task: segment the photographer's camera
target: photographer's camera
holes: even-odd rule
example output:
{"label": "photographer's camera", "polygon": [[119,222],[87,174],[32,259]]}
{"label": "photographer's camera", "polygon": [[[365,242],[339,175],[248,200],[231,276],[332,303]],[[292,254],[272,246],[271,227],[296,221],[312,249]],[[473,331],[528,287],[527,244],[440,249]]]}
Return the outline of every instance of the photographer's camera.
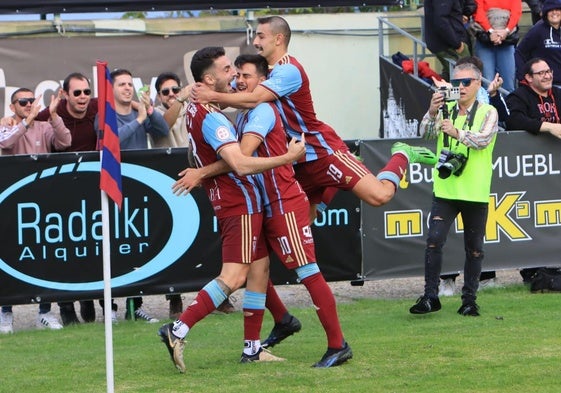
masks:
{"label": "photographer's camera", "polygon": [[442,86],[438,89],[443,96],[446,102],[447,101],[455,101],[460,99],[460,87]]}
{"label": "photographer's camera", "polygon": [[443,179],[448,178],[452,173],[456,176],[460,176],[464,168],[467,161],[467,157],[460,153],[454,153],[446,149],[442,149],[440,153],[439,159],[436,168],[437,168],[439,177]]}

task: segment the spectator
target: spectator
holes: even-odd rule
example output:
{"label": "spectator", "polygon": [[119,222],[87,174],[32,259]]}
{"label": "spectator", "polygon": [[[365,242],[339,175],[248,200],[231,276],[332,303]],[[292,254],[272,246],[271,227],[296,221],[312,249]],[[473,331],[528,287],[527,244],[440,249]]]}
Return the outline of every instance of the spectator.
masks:
{"label": "spectator", "polygon": [[[164,118],[169,127],[169,132],[167,136],[159,135],[153,136],[149,134],[149,143],[152,148],[168,147],[188,147],[188,135],[185,122],[185,115],[186,107],[185,98],[180,97],[181,89],[181,83],[179,78],[175,73],[167,72],[163,72],[157,78],[155,84],[159,105],[155,106],[154,110],[159,112]],[[183,310],[183,306],[181,294],[167,294],[165,299],[169,301],[169,315],[170,319],[177,319]]]}
{"label": "spectator", "polygon": [[536,24],[541,18],[541,10],[543,2],[543,0],[527,0],[523,1],[526,2],[530,10],[531,14],[532,24]]}
{"label": "spectator", "polygon": [[[465,28],[469,33],[469,26],[472,21],[472,17],[475,12],[476,8],[475,0],[464,0],[462,5],[462,20]],[[472,38],[468,33],[468,49],[470,54],[474,53],[473,52],[473,45]]]}
{"label": "spectator", "polygon": [[477,7],[474,17],[474,21],[483,29],[476,34],[475,53],[481,60],[484,64],[483,77],[488,80],[493,80],[496,73],[500,74],[504,81],[503,87],[509,92],[514,90],[515,86],[515,71],[514,58],[515,46],[519,39],[518,32],[518,24],[522,13],[521,6],[521,2],[508,0],[476,0]]}
{"label": "spectator", "polygon": [[441,304],[438,295],[439,277],[442,266],[442,250],[451,226],[459,212],[464,226],[465,259],[464,266],[464,285],[462,289],[462,304],[458,311],[461,316],[479,316],[479,307],[476,302],[476,293],[478,288],[483,258],[483,243],[485,232],[492,175],[492,154],[496,138],[498,117],[496,109],[490,105],[478,103],[476,97],[481,84],[481,72],[474,64],[460,64],[454,68],[454,77],[451,81],[452,85],[460,87],[461,97],[457,102],[447,103],[439,91],[433,94],[428,112],[424,116],[420,127],[421,133],[427,138],[437,138],[437,150],[441,154],[434,173],[433,198],[425,254],[425,286],[424,293],[410,309],[412,314],[423,314],[440,310]]}
{"label": "spectator", "polygon": [[[51,97],[49,108],[50,118],[48,122],[35,120],[39,112],[41,95],[37,100],[31,90],[24,88],[19,88],[12,94],[10,108],[14,114],[13,118],[15,125],[11,126],[3,126],[0,133],[5,138],[0,138],[0,146],[3,155],[50,153],[55,150],[65,149],[71,145],[71,134],[56,111],[57,106],[60,101],[62,93],[60,92],[55,96]],[[51,312],[51,303],[40,303],[36,324],[37,328],[47,328],[57,330],[63,327],[57,319]],[[11,305],[6,305],[1,308],[0,319],[0,333],[13,333],[13,314]]]}
{"label": "spectator", "polygon": [[510,111],[510,117],[506,120],[507,129],[512,130],[524,130],[532,134],[537,135],[540,133],[549,133],[561,139],[561,119],[557,108],[561,108],[561,89],[553,85],[553,72],[551,67],[546,60],[539,58],[535,58],[527,62],[524,69],[524,80],[516,90],[507,96],[506,101],[508,107]]}
{"label": "spectator", "polygon": [[[524,130],[532,134],[550,133],[557,138],[561,139],[561,120],[559,110],[561,106],[561,88],[554,86],[553,81],[554,75],[551,67],[545,59],[535,58],[526,63],[524,69],[524,80],[516,90],[507,96],[506,101],[511,114],[506,123],[509,130]],[[520,273],[525,283],[529,284],[540,267],[522,269]]]}
{"label": "spectator", "polygon": [[[142,149],[147,149],[148,145],[147,138],[147,134],[154,136],[165,136],[169,134],[169,127],[161,114],[153,109],[150,99],[149,90],[142,92],[139,96],[140,103],[133,103],[134,91],[132,77],[132,73],[125,69],[115,69],[111,74],[115,103],[115,109],[117,116],[117,123],[121,150]],[[152,323],[159,322],[159,320],[150,316],[142,308],[142,297],[135,297],[133,298],[127,298],[125,318],[128,319],[142,320]],[[96,119],[96,130],[97,128],[97,117]]]}
{"label": "spectator", "polygon": [[451,0],[446,2],[434,0],[425,0],[423,5],[425,18],[424,22],[425,34],[424,39],[429,50],[435,55],[442,65],[441,75],[445,80],[449,80],[450,76],[449,70],[450,66],[449,60],[458,60],[459,58],[469,56],[469,38],[468,33],[464,25],[463,15],[466,8],[472,0]]}
{"label": "spectator", "polygon": [[188,135],[185,122],[186,100],[187,91],[182,91],[180,78],[175,73],[169,72],[164,72],[157,76],[155,84],[159,104],[153,108],[162,115],[170,128],[168,135],[154,135],[149,134],[149,140],[153,148],[165,147],[188,147]]}
{"label": "spectator", "polygon": [[532,26],[519,43],[515,51],[515,59],[517,76],[517,80],[521,82],[525,80],[524,69],[525,63],[534,58],[542,58],[547,62],[553,71],[553,84],[561,87],[561,0],[544,0],[542,7],[542,19]]}
{"label": "spectator", "polygon": [[[79,73],[72,73],[67,76],[63,82],[62,93],[63,97],[57,106],[57,113],[62,119],[64,123],[70,131],[72,138],[72,144],[64,151],[92,151],[96,150],[97,142],[97,134],[94,128],[94,120],[97,113],[97,99],[91,100],[92,93],[89,81],[85,76]],[[75,323],[79,323],[73,302],[58,302],[62,322],[64,326]],[[82,319],[86,322],[95,322],[95,310],[93,300],[80,301],[80,311]],[[37,115],[36,120],[45,121],[50,117],[49,108],[46,108]]]}

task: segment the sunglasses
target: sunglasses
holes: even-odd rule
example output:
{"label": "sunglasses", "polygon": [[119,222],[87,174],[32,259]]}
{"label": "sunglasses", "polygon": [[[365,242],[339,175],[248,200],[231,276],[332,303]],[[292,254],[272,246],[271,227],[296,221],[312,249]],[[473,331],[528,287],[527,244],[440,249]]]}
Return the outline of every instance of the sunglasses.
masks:
{"label": "sunglasses", "polygon": [[454,79],[450,80],[450,84],[451,83],[453,87],[459,87],[461,83],[464,87],[468,87],[471,85],[472,81],[475,81],[479,79],[471,78],[462,78],[460,79]]}
{"label": "sunglasses", "polygon": [[91,89],[85,89],[83,90],[74,90],[72,93],[73,96],[75,97],[79,97],[82,93],[87,96],[90,96],[92,92]]}
{"label": "sunglasses", "polygon": [[35,98],[21,98],[11,102],[14,104],[17,102],[20,106],[24,107],[28,105],[29,104],[33,104],[33,103],[35,100]]}
{"label": "sunglasses", "polygon": [[178,94],[181,90],[181,88],[177,86],[174,87],[161,89],[160,93],[164,96],[168,96],[170,93],[171,90],[174,94]]}

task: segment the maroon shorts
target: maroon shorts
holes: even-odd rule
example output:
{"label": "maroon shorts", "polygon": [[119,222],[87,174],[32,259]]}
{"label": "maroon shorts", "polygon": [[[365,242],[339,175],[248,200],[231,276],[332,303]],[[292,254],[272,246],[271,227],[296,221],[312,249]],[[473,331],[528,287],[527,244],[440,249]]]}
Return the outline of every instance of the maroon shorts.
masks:
{"label": "maroon shorts", "polygon": [[264,226],[263,235],[266,240],[269,247],[278,257],[285,267],[291,270],[307,264],[316,262],[314,243],[311,228],[308,221],[309,208],[309,204],[304,204],[299,209],[269,218],[264,217]]}
{"label": "maroon shorts", "polygon": [[339,150],[327,157],[316,160],[298,164],[294,166],[296,178],[308,196],[311,204],[317,204],[322,202],[322,196],[326,188],[332,187],[344,190],[350,190],[365,176],[372,172],[349,151],[344,152]]}
{"label": "maroon shorts", "polygon": [[222,261],[232,263],[251,263],[256,260],[267,256],[267,250],[261,235],[263,223],[263,218],[262,214],[248,214],[250,215],[234,216],[223,218],[218,220],[220,229],[222,244]]}

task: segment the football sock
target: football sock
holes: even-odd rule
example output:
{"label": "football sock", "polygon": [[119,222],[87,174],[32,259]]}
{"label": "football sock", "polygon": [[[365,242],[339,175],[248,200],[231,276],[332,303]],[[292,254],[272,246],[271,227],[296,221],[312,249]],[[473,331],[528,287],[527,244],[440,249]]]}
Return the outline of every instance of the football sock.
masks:
{"label": "football sock", "polygon": [[288,313],[288,311],[279,296],[270,279],[267,286],[266,301],[266,307],[271,313],[275,322],[276,323],[280,323],[284,315]]}
{"label": "football sock", "polygon": [[302,280],[302,282],[307,288],[317,312],[318,316],[327,336],[328,342],[328,347],[333,348],[340,348],[344,340],[337,313],[335,298],[330,288],[321,273],[317,273]]}
{"label": "football sock", "polygon": [[207,284],[197,295],[193,301],[181,315],[179,319],[190,328],[191,328],[199,321],[215,310],[217,306],[223,302],[227,297],[216,281],[216,279]]}

